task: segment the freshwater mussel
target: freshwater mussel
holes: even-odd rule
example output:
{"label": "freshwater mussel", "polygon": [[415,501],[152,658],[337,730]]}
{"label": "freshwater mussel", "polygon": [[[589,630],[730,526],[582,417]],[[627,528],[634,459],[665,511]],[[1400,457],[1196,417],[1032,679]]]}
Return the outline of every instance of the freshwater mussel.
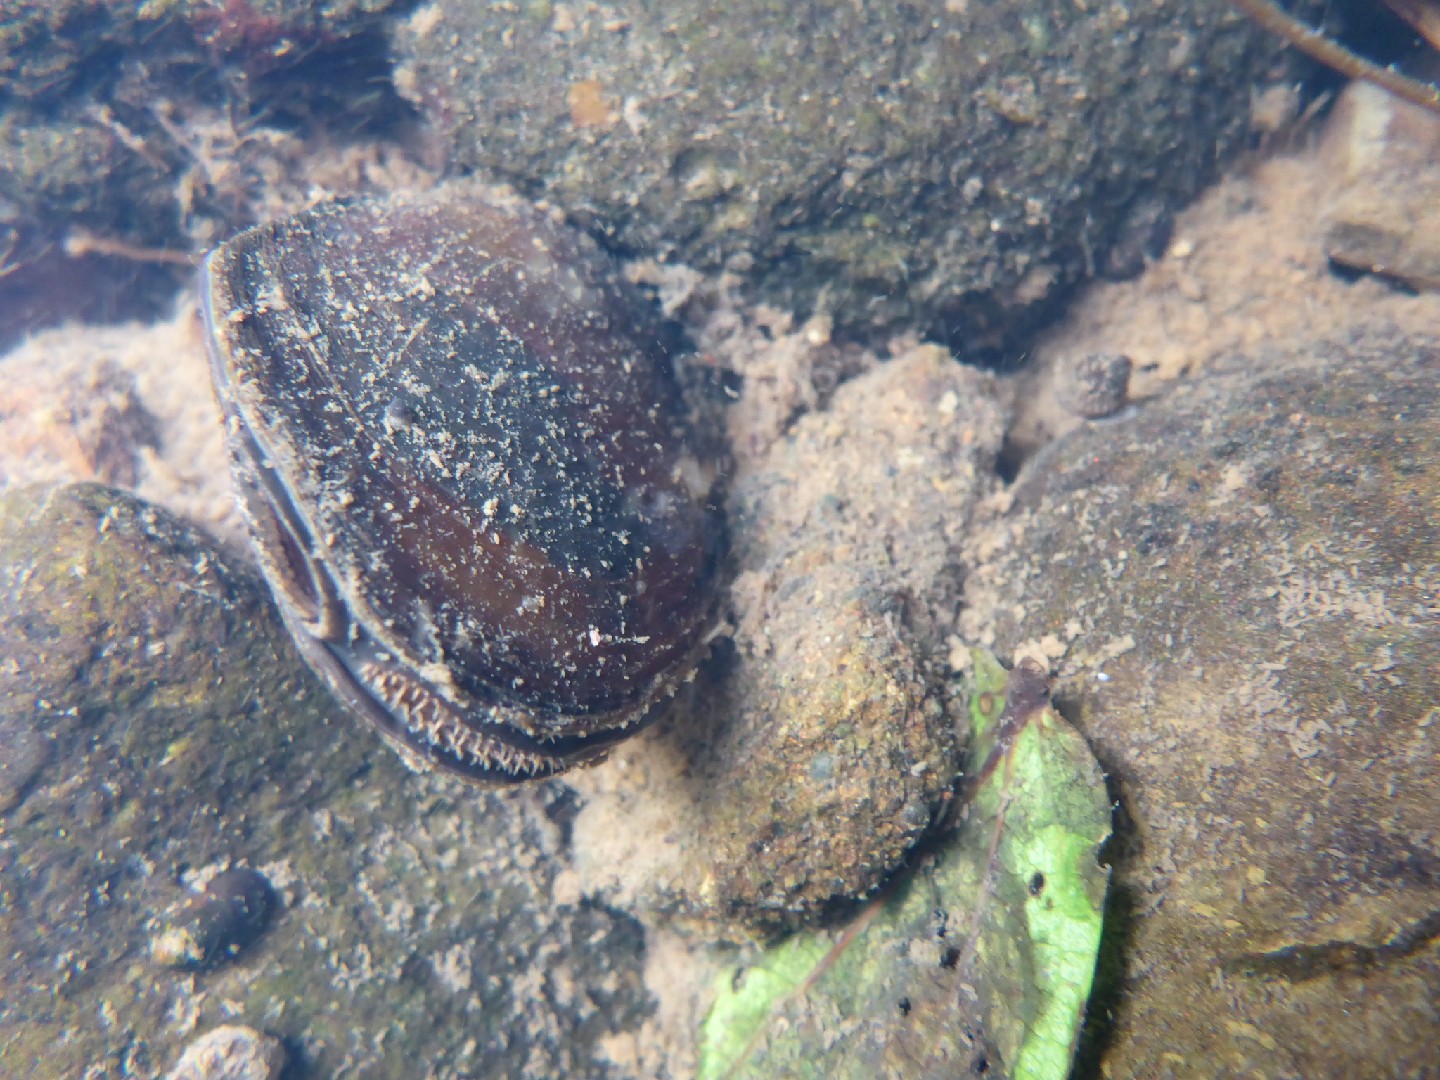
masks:
{"label": "freshwater mussel", "polygon": [[260,565],[304,657],[349,708],[373,722],[411,761],[494,782],[543,776],[596,757],[647,721],[692,671],[712,635],[723,530],[711,498],[712,464],[696,452],[662,338],[595,245],[523,202],[445,188],[425,195],[326,205],[242,233],[208,256],[201,289],[215,387],[224,411],[237,491]]}

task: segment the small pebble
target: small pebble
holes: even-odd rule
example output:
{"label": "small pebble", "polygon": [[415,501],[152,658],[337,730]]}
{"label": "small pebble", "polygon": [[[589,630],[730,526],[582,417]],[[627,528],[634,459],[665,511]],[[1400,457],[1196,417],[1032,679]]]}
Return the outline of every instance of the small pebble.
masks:
{"label": "small pebble", "polygon": [[240,867],[224,871],[177,904],[161,920],[151,941],[150,953],[159,964],[191,970],[206,968],[231,958],[255,940],[263,930],[275,905],[274,893],[265,877],[253,869]]}
{"label": "small pebble", "polygon": [[1117,413],[1126,403],[1132,362],[1127,356],[1113,354],[1089,354],[1074,359],[1061,361],[1056,370],[1054,389],[1057,402],[1068,412],[1087,419],[1097,419]]}
{"label": "small pebble", "polygon": [[286,1063],[286,1053],[279,1040],[248,1027],[239,1025],[226,1025],[213,1030],[191,1043],[173,1068],[166,1076],[166,1080],[277,1080]]}

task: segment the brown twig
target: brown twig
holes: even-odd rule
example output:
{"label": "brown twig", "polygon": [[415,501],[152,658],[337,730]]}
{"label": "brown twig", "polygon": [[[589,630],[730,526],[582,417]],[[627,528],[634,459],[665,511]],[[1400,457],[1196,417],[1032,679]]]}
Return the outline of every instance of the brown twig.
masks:
{"label": "brown twig", "polygon": [[1408,77],[1364,59],[1288,14],[1270,0],[1231,0],[1234,4],[1260,25],[1312,58],[1351,78],[1368,81],[1407,101],[1436,112],[1440,114],[1440,88]]}
{"label": "brown twig", "polygon": [[1440,51],[1440,7],[1428,0],[1383,0],[1386,6],[1405,22],[1434,48]]}
{"label": "brown twig", "polygon": [[69,231],[64,240],[63,249],[66,255],[72,258],[94,255],[121,258],[129,261],[184,266],[194,266],[197,262],[196,258],[183,252],[168,249],[146,248],[134,245],[122,240],[100,236],[77,227]]}

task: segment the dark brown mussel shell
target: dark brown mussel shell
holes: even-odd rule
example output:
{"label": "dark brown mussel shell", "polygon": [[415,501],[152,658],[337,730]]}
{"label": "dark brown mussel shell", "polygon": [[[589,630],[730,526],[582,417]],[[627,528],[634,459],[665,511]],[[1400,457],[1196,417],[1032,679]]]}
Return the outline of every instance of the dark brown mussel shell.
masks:
{"label": "dark brown mussel shell", "polygon": [[638,727],[694,668],[713,630],[723,527],[709,496],[713,469],[696,455],[662,340],[595,245],[524,204],[444,190],[424,196],[327,205],[243,233],[210,254],[202,274],[202,294],[216,390],[225,412],[239,493],[262,568],[303,653],[343,701],[378,725],[410,758],[490,781],[542,776],[592,758]]}

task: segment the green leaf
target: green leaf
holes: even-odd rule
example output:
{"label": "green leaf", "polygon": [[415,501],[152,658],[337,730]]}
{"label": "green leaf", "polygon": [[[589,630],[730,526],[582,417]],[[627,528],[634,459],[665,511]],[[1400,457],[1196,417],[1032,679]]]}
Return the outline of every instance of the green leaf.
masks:
{"label": "green leaf", "polygon": [[1003,934],[1023,943],[1018,969],[981,972],[992,989],[986,1008],[988,1028],[1016,1080],[1063,1080],[1068,1071],[1094,974],[1108,873],[1096,863],[1095,851],[1109,834],[1110,809],[1099,769],[1080,735],[1050,705],[1046,675],[1034,662],[1022,661],[1006,680],[1004,707],[996,714],[996,660],[978,650],[973,658],[976,675],[971,705],[972,735],[969,827],[979,833],[990,832],[993,848],[984,871],[987,895],[977,898],[981,945]]}
{"label": "green leaf", "polygon": [[717,981],[717,997],[702,1026],[703,1052],[697,1080],[718,1080],[726,1075],[732,1064],[745,1060],[753,1043],[762,1033],[776,1005],[797,993],[830,950],[831,945],[823,936],[815,934],[797,934],[764,953],[758,962],[738,973],[725,973]]}
{"label": "green leaf", "polygon": [[962,797],[963,819],[956,841],[836,939],[821,933],[798,934],[764,955],[739,980],[727,979],[701,1029],[701,1080],[735,1077],[869,1078],[890,1073],[917,1078],[954,1076],[983,1062],[990,1075],[1018,1080],[1065,1080],[1093,979],[1108,872],[1096,862],[1097,848],[1109,834],[1110,809],[1100,771],[1084,741],[1051,706],[1044,671],[1024,661],[1010,674],[986,653],[975,654],[970,689],[971,745]]}

